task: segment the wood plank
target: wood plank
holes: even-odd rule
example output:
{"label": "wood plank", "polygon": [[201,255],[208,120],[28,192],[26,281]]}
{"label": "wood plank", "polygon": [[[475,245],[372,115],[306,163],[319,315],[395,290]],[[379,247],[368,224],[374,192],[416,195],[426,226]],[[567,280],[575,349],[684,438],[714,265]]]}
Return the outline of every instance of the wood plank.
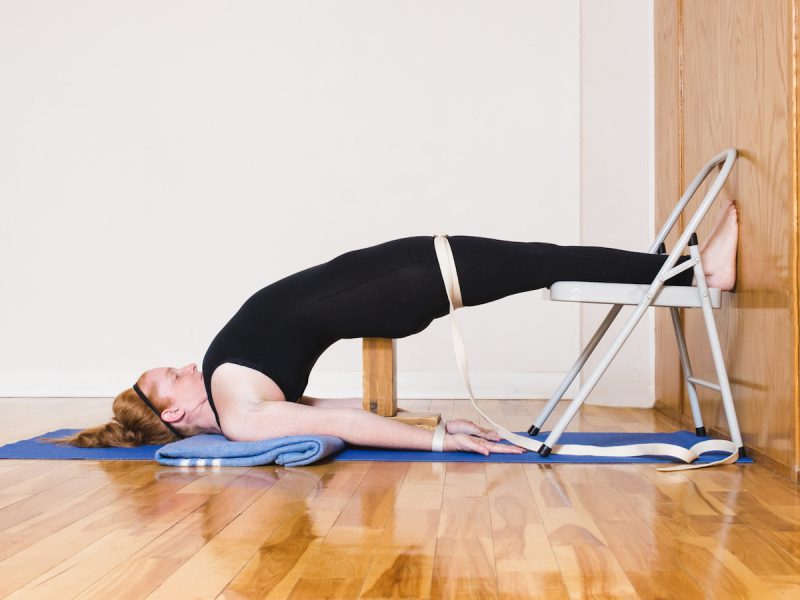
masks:
{"label": "wood plank", "polygon": [[362,583],[360,579],[333,578],[319,579],[311,579],[301,578],[296,584],[288,598],[291,600],[306,600],[310,598],[319,599],[343,599],[358,598]]}
{"label": "wood plank", "polygon": [[[153,591],[205,545],[206,541],[218,533],[262,495],[265,489],[260,485],[254,485],[248,469],[236,469],[239,473],[234,477],[227,477],[220,473],[219,477],[203,478],[215,480],[221,489],[208,492],[208,499],[201,507],[146,543],[138,537],[135,544],[139,548],[101,577],[97,577],[96,571],[89,572],[97,580],[80,594],[79,598],[100,598],[119,597],[136,590],[136,595],[143,596]],[[89,574],[84,573],[83,577],[91,582]],[[126,552],[136,549],[128,547]]]}
{"label": "wood plank", "polygon": [[386,526],[376,548],[374,559],[365,577],[360,598],[429,598],[432,582],[437,530],[439,525],[440,511],[436,509],[396,509]]}
{"label": "wood plank", "polygon": [[568,596],[555,555],[549,543],[548,537],[536,504],[536,500],[527,478],[522,464],[486,464],[486,472],[490,505],[491,524],[493,535],[498,590],[500,595],[530,598],[564,598]]}
{"label": "wood plank", "polygon": [[393,417],[397,414],[396,371],[396,340],[392,338],[363,338],[362,342],[363,386],[363,405],[364,409],[381,416]]}
{"label": "wood plank", "polygon": [[[203,597],[221,593],[264,542],[280,525],[284,519],[303,510],[298,503],[314,490],[326,471],[269,467],[265,469],[253,469],[252,476],[256,478],[255,485],[260,486],[263,491],[254,502],[218,533],[207,541],[203,547],[172,572],[147,598]],[[266,472],[269,476],[261,480]]]}
{"label": "wood plank", "polygon": [[495,562],[485,468],[483,463],[448,463],[438,529],[431,593],[431,598],[449,597],[468,598],[495,598],[497,593]]}
{"label": "wood plank", "polygon": [[[177,495],[166,486],[155,486],[151,485],[72,523],[44,539],[25,548],[0,562],[0,594],[22,587],[42,596],[51,596],[66,592],[63,588],[53,587],[56,574],[68,572],[75,566],[80,573],[72,582],[82,578],[86,571],[82,571],[82,565],[88,565],[86,569],[101,576],[119,560],[125,560],[124,550],[138,538],[156,535],[187,514],[194,511],[205,499],[198,495]],[[83,590],[72,588],[73,595]]]}

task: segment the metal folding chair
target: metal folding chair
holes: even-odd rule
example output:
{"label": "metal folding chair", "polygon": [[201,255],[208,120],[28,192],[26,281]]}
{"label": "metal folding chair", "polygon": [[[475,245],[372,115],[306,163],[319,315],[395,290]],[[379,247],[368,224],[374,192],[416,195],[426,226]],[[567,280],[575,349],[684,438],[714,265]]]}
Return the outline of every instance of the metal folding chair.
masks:
{"label": "metal folding chair", "polygon": [[[721,290],[708,287],[701,262],[696,231],[725,182],[736,160],[736,150],[732,148],[719,153],[703,167],[688,187],[651,245],[649,253],[666,253],[664,241],[692,197],[713,169],[721,164],[721,169],[700,205],[681,234],[674,248],[652,283],[639,285],[570,281],[555,282],[545,293],[545,297],[555,301],[587,302],[609,304],[613,306],[566,376],[528,430],[529,435],[537,435],[557,404],[582,368],[624,305],[636,305],[635,309],[593,372],[585,382],[538,451],[541,456],[548,456],[561,436],[647,309],[652,307],[669,307],[679,349],[681,365],[691,407],[697,436],[706,436],[695,387],[698,385],[720,391],[732,441],[738,448],[740,457],[744,457],[745,453],[712,309],[721,306]],[[714,383],[694,376],[692,370],[682,329],[678,308],[701,308],[711,349],[718,382]],[[689,268],[693,268],[697,286],[665,286],[664,281]],[[679,266],[675,266],[687,245],[691,258]]]}

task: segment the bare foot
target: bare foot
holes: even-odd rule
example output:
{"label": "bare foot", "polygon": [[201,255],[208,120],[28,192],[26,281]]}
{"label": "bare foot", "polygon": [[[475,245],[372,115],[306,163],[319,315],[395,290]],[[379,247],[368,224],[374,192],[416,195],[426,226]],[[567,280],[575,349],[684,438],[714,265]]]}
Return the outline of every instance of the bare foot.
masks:
{"label": "bare foot", "polygon": [[736,260],[738,237],[738,215],[735,205],[728,199],[720,209],[714,229],[707,242],[699,247],[708,286],[727,291],[732,290],[735,285],[736,277]]}
{"label": "bare foot", "polygon": [[731,200],[726,198],[727,199],[721,199],[719,207],[717,211],[716,220],[707,239],[700,243],[699,248],[700,253],[702,254],[709,243],[716,235],[726,221],[726,217],[728,216],[728,212],[733,203]]}

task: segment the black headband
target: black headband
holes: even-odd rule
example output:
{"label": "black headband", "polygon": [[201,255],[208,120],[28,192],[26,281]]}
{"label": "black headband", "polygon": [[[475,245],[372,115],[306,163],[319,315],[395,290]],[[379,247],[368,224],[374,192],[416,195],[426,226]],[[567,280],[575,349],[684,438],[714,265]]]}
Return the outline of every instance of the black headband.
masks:
{"label": "black headband", "polygon": [[137,394],[142,400],[159,418],[165,426],[177,436],[183,439],[185,436],[178,432],[171,424],[167,422],[162,419],[160,414],[148,399],[135,382],[132,387]]}

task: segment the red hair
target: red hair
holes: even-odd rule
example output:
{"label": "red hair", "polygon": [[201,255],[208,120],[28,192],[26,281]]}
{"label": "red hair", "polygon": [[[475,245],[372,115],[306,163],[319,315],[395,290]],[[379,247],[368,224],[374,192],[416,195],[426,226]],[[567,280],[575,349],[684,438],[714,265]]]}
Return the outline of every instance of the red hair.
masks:
{"label": "red hair", "polygon": [[[132,447],[149,444],[161,445],[181,439],[170,431],[157,415],[147,407],[131,387],[118,394],[111,405],[115,417],[106,424],[86,429],[70,436],[58,438],[42,438],[43,441],[51,443],[65,443],[79,447]],[[154,402],[151,396],[151,400],[157,408],[161,405],[157,398]]]}

